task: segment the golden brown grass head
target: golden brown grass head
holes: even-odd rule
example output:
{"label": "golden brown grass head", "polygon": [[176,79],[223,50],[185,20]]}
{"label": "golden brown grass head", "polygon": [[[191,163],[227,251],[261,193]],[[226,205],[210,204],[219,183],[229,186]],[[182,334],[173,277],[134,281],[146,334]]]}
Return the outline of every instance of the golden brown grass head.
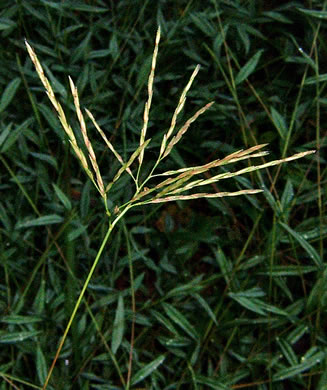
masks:
{"label": "golden brown grass head", "polygon": [[[241,160],[266,156],[269,152],[261,150],[266,144],[258,145],[232,153],[224,158],[215,160],[203,165],[168,171],[160,174],[153,173],[161,161],[168,156],[174,147],[182,138],[193,122],[202,114],[212,106],[214,102],[208,103],[187,120],[174,136],[177,119],[185,104],[187,94],[201,66],[197,65],[180,96],[177,106],[172,116],[170,125],[162,140],[157,160],[147,178],[141,182],[139,178],[145,150],[151,140],[145,140],[146,136],[153,93],[153,87],[160,37],[160,27],[156,35],[151,67],[148,82],[148,98],[144,108],[143,123],[140,135],[140,144],[126,163],[108,139],[90,111],[86,109],[86,113],[110,150],[118,160],[121,166],[110,183],[105,186],[100,171],[92,144],[88,137],[87,130],[79,99],[78,92],[73,80],[69,77],[69,81],[74,102],[76,112],[84,142],[93,171],[89,168],[88,161],[82,150],[78,145],[76,138],[71,127],[67,122],[64,112],[54,93],[52,88],[34,51],[29,44],[25,42],[29,54],[41,81],[51,102],[58,114],[59,119],[77,157],[80,161],[82,166],[100,193],[102,198],[106,200],[107,195],[114,184],[125,171],[131,176],[136,185],[136,190],[132,199],[120,208],[134,205],[203,198],[213,198],[233,196],[248,194],[255,194],[263,190],[257,189],[247,189],[234,192],[205,193],[207,192],[181,195],[181,193],[192,190],[197,187],[212,184],[224,179],[230,178],[304,157],[316,151],[302,152],[286,158],[248,167],[234,172],[225,172],[214,175],[209,178],[199,178],[198,176],[214,168],[237,162]],[[169,176],[151,189],[145,186],[153,177]],[[136,177],[130,167],[137,158],[139,163]]]}

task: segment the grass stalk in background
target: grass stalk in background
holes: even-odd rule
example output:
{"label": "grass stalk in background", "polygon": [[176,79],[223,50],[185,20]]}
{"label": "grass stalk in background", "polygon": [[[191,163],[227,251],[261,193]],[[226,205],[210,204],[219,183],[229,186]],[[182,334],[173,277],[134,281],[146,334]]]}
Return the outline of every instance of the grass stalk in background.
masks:
{"label": "grass stalk in background", "polygon": [[[179,130],[175,131],[178,117],[186,103],[186,96],[199,70],[199,64],[195,69],[181,95],[172,117],[170,127],[163,137],[157,159],[148,175],[142,179],[142,165],[146,151],[151,139],[147,138],[147,131],[153,94],[154,75],[160,38],[160,27],[157,32],[148,85],[148,99],[145,105],[139,145],[127,161],[123,160],[99,125],[90,111],[86,109],[86,114],[91,120],[106,144],[118,161],[121,166],[110,182],[106,184],[101,174],[97,158],[88,135],[84,116],[80,106],[77,88],[70,77],[69,81],[84,145],[80,146],[72,128],[69,124],[64,111],[53,91],[52,87],[34,51],[26,41],[26,47],[40,79],[44,86],[49,99],[57,113],[58,117],[78,160],[102,198],[108,220],[108,226],[107,231],[84,283],[62,337],[54,359],[42,389],[46,389],[56,362],[60,354],[69,331],[101,255],[116,224],[134,207],[148,204],[204,198],[218,198],[261,193],[263,189],[249,189],[232,192],[225,191],[216,193],[205,192],[193,192],[195,188],[214,184],[224,179],[231,178],[298,159],[313,153],[314,151],[298,153],[292,156],[258,165],[254,165],[234,172],[226,172],[213,174],[210,178],[201,178],[202,173],[243,160],[266,156],[267,152],[263,150],[266,144],[255,145],[245,150],[240,150],[229,155],[222,159],[217,159],[203,165],[167,171],[162,173],[155,173],[160,164],[171,152],[176,144],[180,141],[194,121],[212,106],[213,102],[208,103],[201,108],[182,125]],[[113,186],[125,172],[129,174],[135,184],[135,191],[130,200],[112,210],[108,205],[108,197]],[[124,386],[127,390],[130,385],[132,366],[130,361],[127,380]],[[129,264],[131,286],[133,286],[133,276],[132,263]],[[153,185],[149,183],[153,178],[159,179],[163,178],[159,184]],[[135,175],[133,165],[138,161]],[[132,300],[134,303],[134,294],[132,290]],[[132,310],[135,312],[135,302]]]}

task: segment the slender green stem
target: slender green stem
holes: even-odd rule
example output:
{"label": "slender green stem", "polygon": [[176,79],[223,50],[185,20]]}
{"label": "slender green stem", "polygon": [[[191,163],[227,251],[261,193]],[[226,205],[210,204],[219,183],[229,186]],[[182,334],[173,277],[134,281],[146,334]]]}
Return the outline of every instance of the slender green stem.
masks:
{"label": "slender green stem", "polygon": [[127,380],[126,390],[130,389],[131,376],[132,372],[133,352],[134,345],[135,331],[135,325],[136,305],[135,298],[134,279],[134,275],[132,259],[131,252],[130,243],[127,229],[125,223],[123,223],[123,227],[126,238],[127,248],[128,252],[128,256],[130,276],[130,287],[131,291],[132,309],[133,316],[132,320],[131,333],[130,350],[128,367]]}
{"label": "slender green stem", "polygon": [[113,229],[116,224],[133,205],[129,204],[116,218],[109,226],[108,230],[103,240],[96,257],[91,268],[77,300],[74,308],[58,348],[54,359],[51,366],[44,384],[42,390],[46,389],[52,374],[54,367],[62,349],[67,336],[72,324],[80,305],[83,298],[86,290],[95,270],[103,251]]}

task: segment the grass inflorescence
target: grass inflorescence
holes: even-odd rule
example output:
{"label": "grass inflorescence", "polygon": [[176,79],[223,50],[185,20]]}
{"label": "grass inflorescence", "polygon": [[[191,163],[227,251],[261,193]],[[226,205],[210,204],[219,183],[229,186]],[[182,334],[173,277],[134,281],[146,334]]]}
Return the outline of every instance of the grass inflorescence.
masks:
{"label": "grass inflorescence", "polygon": [[[109,219],[109,226],[108,231],[93,264],[77,301],[52,365],[43,388],[47,387],[54,365],[60,353],[71,325],[99,259],[105,244],[109,238],[114,225],[131,207],[154,203],[205,198],[217,198],[250,194],[255,194],[264,190],[258,189],[247,189],[234,192],[202,193],[196,193],[188,195],[180,195],[180,193],[191,190],[195,187],[212,184],[224,179],[276,165],[303,157],[316,152],[312,151],[302,152],[292,156],[260,165],[256,165],[234,172],[221,173],[213,176],[209,179],[197,179],[185,184],[188,181],[192,180],[195,175],[207,172],[210,168],[217,167],[246,158],[266,156],[267,152],[256,152],[266,145],[258,145],[243,151],[235,152],[221,160],[216,160],[202,166],[186,168],[179,175],[166,179],[154,187],[145,189],[145,184],[152,179],[155,170],[162,160],[170,154],[173,148],[181,139],[193,122],[215,102],[210,102],[196,112],[178,131],[174,137],[173,135],[178,115],[184,107],[186,96],[199,69],[199,64],[195,69],[189,81],[184,89],[172,118],[171,125],[167,133],[163,137],[158,158],[149,175],[142,183],[139,179],[144,153],[151,139],[145,140],[146,136],[153,91],[154,73],[160,38],[160,26],[157,32],[151,70],[148,82],[148,98],[144,110],[144,123],[141,131],[140,146],[136,149],[127,162],[124,162],[97,123],[90,111],[86,111],[97,129],[122,166],[115,175],[112,181],[105,188],[94,150],[88,136],[85,121],[80,106],[77,88],[70,77],[69,80],[75,108],[84,142],[95,176],[90,171],[86,157],[83,153],[82,149],[78,147],[72,129],[68,124],[62,108],[54,94],[49,81],[46,77],[36,54],[29,44],[25,42],[30,56],[52,104],[56,110],[60,121],[83,168],[97,189],[103,199]],[[116,216],[112,221],[110,212],[107,207],[107,196],[112,186],[128,168],[131,175],[130,167],[137,157],[139,164],[137,175],[135,180],[136,190],[133,198],[122,206],[116,206]],[[177,171],[171,171],[160,174],[164,176],[180,173]],[[148,196],[151,192],[158,192],[154,195]]]}

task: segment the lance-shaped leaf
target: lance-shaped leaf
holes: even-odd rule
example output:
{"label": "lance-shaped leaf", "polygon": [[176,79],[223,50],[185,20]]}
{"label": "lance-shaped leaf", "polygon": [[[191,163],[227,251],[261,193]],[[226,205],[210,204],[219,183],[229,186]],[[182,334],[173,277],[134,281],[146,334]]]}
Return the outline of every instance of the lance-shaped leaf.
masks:
{"label": "lance-shaped leaf", "polygon": [[152,139],[148,139],[141,145],[136,149],[128,161],[128,162],[123,165],[119,170],[113,179],[112,182],[109,183],[106,188],[106,192],[108,192],[111,188],[113,184],[117,181],[123,172],[129,168],[129,167],[140,154],[146,147],[149,143],[151,140]]}
{"label": "lance-shaped leaf", "polygon": [[124,333],[125,325],[125,316],[124,303],[122,295],[119,295],[118,300],[114,323],[113,327],[112,338],[111,348],[113,353],[116,354],[117,351],[122,342]]}
{"label": "lance-shaped leaf", "polygon": [[[318,366],[326,357],[326,350],[322,351],[319,351],[310,356],[302,358],[300,364],[294,364],[286,368],[282,368],[273,375],[273,381],[280,381],[299,375],[313,367]],[[317,347],[312,347],[315,348]]]}
{"label": "lance-shaped leaf", "polygon": [[21,79],[17,77],[18,78],[13,79],[7,86],[3,92],[0,101],[0,113],[3,112],[10,103],[14,97],[20,85],[21,81]]}
{"label": "lance-shaped leaf", "polygon": [[254,71],[261,56],[263,52],[263,50],[259,50],[240,70],[235,79],[235,83],[236,85],[241,83],[243,81],[248,78],[250,74]]}
{"label": "lance-shaped leaf", "polygon": [[166,357],[165,355],[161,355],[154,360],[146,365],[134,374],[131,381],[131,384],[134,385],[142,381],[156,370],[164,361]]}
{"label": "lance-shaped leaf", "polygon": [[193,326],[183,314],[172,305],[167,303],[162,303],[163,308],[170,319],[173,321],[182,328],[185,332],[187,334],[192,338],[196,340],[200,337],[197,333],[197,332]]}

